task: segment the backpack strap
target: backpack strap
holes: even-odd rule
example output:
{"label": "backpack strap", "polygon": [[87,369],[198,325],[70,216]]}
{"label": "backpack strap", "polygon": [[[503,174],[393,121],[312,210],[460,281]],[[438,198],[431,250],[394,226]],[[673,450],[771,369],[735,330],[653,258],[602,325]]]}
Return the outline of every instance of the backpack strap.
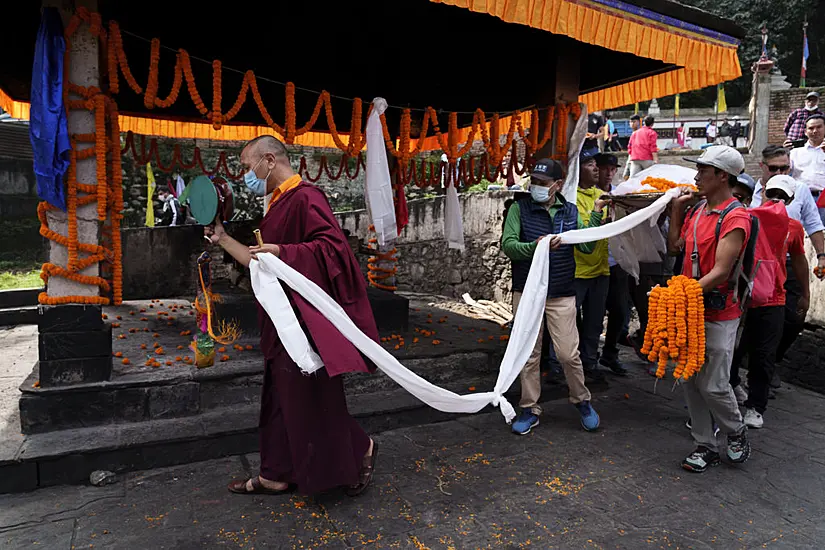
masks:
{"label": "backpack strap", "polygon": [[706,205],[706,200],[703,199],[691,209],[690,214],[693,220],[693,250],[690,255],[690,257],[692,264],[692,278],[697,279],[698,280],[701,276],[698,248],[697,235],[697,230],[698,224],[702,211]]}

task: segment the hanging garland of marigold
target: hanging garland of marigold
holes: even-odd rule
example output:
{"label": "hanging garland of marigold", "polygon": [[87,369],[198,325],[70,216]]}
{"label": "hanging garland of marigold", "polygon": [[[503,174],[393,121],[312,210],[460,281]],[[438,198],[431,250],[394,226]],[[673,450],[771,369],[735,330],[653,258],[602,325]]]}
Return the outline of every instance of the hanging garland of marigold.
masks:
{"label": "hanging garland of marigold", "polygon": [[656,373],[657,378],[664,378],[668,364],[674,365],[673,375],[675,379],[687,380],[698,373],[705,361],[704,301],[702,289],[697,280],[681,275],[671,277],[666,287],[657,286],[651,292],[649,298],[649,318],[644,337],[644,341],[641,352],[658,365]]}

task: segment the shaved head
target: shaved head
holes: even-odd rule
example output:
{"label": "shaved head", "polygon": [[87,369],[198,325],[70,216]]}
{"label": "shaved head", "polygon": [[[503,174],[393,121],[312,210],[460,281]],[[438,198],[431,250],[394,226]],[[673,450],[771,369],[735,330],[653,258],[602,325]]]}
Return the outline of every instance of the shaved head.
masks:
{"label": "shaved head", "polygon": [[290,164],[287,148],[281,141],[270,135],[261,135],[250,141],[243,147],[240,157],[241,165],[244,172],[254,172],[256,177],[266,180],[268,193],[294,174]]}

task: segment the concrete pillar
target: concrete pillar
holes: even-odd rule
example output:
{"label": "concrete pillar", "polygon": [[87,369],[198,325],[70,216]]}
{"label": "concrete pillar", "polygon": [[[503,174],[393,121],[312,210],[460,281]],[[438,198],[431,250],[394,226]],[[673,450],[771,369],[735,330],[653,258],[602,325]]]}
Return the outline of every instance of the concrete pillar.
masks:
{"label": "concrete pillar", "polygon": [[[100,86],[99,40],[88,32],[88,26],[84,23],[73,37],[69,54],[69,81],[80,86]],[[79,242],[98,244],[100,236],[96,202],[78,208],[77,213]],[[98,287],[78,283],[62,278],[54,277],[49,280],[47,291],[50,297],[56,297],[69,295],[96,296],[100,293]],[[95,132],[95,121],[93,113],[81,110],[70,110],[68,116],[68,129],[71,134]],[[95,157],[77,161],[77,181],[81,183],[97,184]],[[67,214],[61,211],[51,211],[47,214],[50,228],[63,235],[68,235]],[[66,267],[68,260],[68,249],[51,241],[49,259],[52,264]],[[75,0],[76,7],[85,6],[91,12],[97,12],[97,0]],[[99,275],[99,266],[95,264],[82,272],[83,275],[95,276]],[[67,26],[74,10],[61,10],[65,25]],[[80,150],[95,146],[94,143],[79,143],[76,148]],[[53,5],[61,9],[64,3],[43,1],[44,6]],[[81,98],[70,94],[72,100]]]}
{"label": "concrete pillar", "polygon": [[759,155],[764,148],[768,145],[769,137],[770,105],[771,79],[771,70],[774,65],[772,61],[766,59],[755,62],[752,68],[754,74],[751,104],[749,140],[750,153]]}
{"label": "concrete pillar", "polygon": [[[38,328],[39,362],[35,368],[42,388],[100,382],[111,379],[112,365],[112,326],[103,322],[100,305],[75,305],[42,306],[39,313]],[[69,54],[68,82],[83,86],[100,86],[99,48],[98,39],[90,34],[84,23],[72,39]],[[100,237],[100,223],[97,217],[97,204],[93,203],[76,209],[78,240],[83,243],[98,244]],[[83,285],[60,277],[52,277],[49,281],[47,291],[50,297],[70,296],[98,296],[98,286]],[[70,134],[95,133],[95,118],[92,112],[80,109],[68,111],[68,129]],[[96,158],[77,161],[76,175],[78,183],[106,185],[97,181]],[[58,211],[48,212],[48,222],[51,229],[63,235],[68,236],[68,214]],[[51,263],[65,267],[68,263],[68,249],[52,242],[49,257]],[[58,7],[66,26],[74,12],[62,9],[65,2],[44,1],[42,5]],[[27,400],[37,399],[37,395],[23,395],[20,400],[21,422],[26,426]],[[73,8],[84,6],[92,12],[97,11],[97,0],[75,0]],[[96,263],[81,274],[95,276],[99,274],[99,267]],[[78,150],[89,148],[95,144],[83,142],[76,145]],[[69,99],[81,99],[71,94]]]}

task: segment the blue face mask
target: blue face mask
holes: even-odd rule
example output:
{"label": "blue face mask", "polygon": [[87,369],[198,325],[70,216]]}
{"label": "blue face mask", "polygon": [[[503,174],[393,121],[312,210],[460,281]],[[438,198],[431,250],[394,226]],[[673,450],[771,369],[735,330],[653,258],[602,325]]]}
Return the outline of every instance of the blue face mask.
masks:
{"label": "blue face mask", "polygon": [[248,189],[255,195],[261,197],[266,196],[266,182],[271,172],[268,172],[266,178],[259,178],[254,171],[264,158],[262,157],[252,169],[244,174],[244,182]]}
{"label": "blue face mask", "polygon": [[535,185],[531,185],[530,190],[531,197],[538,203],[547,203],[550,199],[549,188]]}

